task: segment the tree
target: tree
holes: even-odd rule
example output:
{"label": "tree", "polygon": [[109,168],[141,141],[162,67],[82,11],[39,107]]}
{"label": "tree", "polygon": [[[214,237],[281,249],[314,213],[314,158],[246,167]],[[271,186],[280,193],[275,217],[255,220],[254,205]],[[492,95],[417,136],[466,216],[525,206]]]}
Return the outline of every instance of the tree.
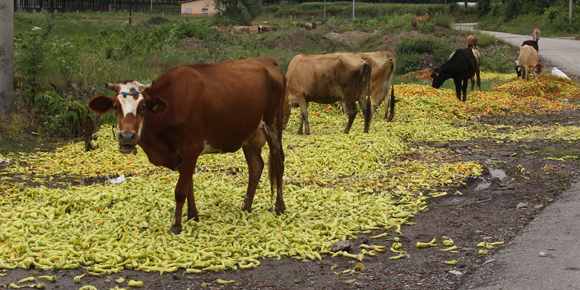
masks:
{"label": "tree", "polygon": [[214,21],[216,24],[229,25],[250,25],[251,21],[262,13],[263,8],[262,5],[262,0],[214,0],[214,5],[218,12],[214,17]]}

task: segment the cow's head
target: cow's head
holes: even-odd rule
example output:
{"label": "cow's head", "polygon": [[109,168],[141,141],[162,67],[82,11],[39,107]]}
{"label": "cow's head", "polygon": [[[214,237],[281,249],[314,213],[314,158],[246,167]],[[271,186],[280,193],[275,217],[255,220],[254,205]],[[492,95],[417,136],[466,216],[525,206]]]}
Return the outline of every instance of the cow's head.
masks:
{"label": "cow's head", "polygon": [[437,89],[440,88],[445,81],[446,80],[441,74],[439,70],[440,69],[436,69],[432,72],[431,77],[433,79],[432,86]]}
{"label": "cow's head", "polygon": [[537,80],[541,73],[543,66],[541,63],[536,63],[538,64],[534,65],[534,76],[536,80]]}
{"label": "cow's head", "polygon": [[107,87],[115,92],[115,95],[108,97],[101,95],[92,98],[89,102],[89,109],[99,115],[106,114],[113,109],[117,118],[119,137],[119,152],[128,154],[132,152],[144,133],[144,128],[146,120],[146,114],[158,114],[164,112],[168,106],[165,100],[155,97],[147,97],[145,92],[154,84],[144,85],[136,81],[125,81],[119,84],[113,84],[107,83]]}

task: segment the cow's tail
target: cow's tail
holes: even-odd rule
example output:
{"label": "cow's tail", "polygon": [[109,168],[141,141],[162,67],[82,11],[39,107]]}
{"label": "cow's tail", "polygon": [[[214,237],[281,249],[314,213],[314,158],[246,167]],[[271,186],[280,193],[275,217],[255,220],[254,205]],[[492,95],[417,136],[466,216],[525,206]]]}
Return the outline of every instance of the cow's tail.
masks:
{"label": "cow's tail", "polygon": [[[385,104],[385,119],[389,122],[393,120],[395,112],[395,104],[394,87],[394,83],[396,67],[396,61],[389,76],[389,84],[391,87],[391,95],[389,101],[388,99],[389,104]],[[388,95],[388,90],[387,93]],[[385,102],[387,101],[386,99]]]}
{"label": "cow's tail", "polygon": [[370,124],[371,110],[372,101],[370,95],[372,90],[371,85],[371,77],[372,69],[369,60],[365,59],[364,73],[365,87],[365,97],[367,105],[367,111],[362,113],[366,115],[365,116]]}
{"label": "cow's tail", "polygon": [[388,118],[385,119],[390,122],[393,120],[395,113],[395,101],[394,88],[394,84],[391,84],[391,89],[390,106],[390,112]]}

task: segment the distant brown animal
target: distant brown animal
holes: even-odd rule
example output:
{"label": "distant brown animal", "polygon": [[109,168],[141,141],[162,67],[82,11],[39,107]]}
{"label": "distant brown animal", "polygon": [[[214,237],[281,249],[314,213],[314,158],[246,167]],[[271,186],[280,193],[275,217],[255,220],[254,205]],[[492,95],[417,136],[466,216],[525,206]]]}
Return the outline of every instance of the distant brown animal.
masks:
{"label": "distant brown animal", "polygon": [[540,32],[539,28],[536,27],[532,33],[532,39],[537,42],[539,41],[540,37]]}
{"label": "distant brown animal", "polygon": [[277,31],[277,28],[273,26],[259,26],[259,32],[263,33],[273,31]]}
{"label": "distant brown animal", "polygon": [[518,60],[519,65],[521,69],[521,75],[522,79],[529,80],[529,74],[533,73],[535,79],[537,80],[541,72],[543,65],[539,63],[539,56],[537,51],[533,47],[528,45],[525,45],[520,48],[520,54]]}
{"label": "distant brown animal", "polygon": [[477,36],[475,35],[469,35],[467,41],[467,45],[468,47],[473,49],[474,47],[476,50],[477,46]]}
{"label": "distant brown animal", "polygon": [[250,33],[258,33],[259,29],[259,26],[257,25],[253,26],[237,26],[233,27],[233,31],[235,34]]}
{"label": "distant brown animal", "polygon": [[417,23],[422,24],[426,24],[426,23],[431,21],[432,19],[430,15],[426,15],[428,16],[421,16],[415,17],[414,22],[416,26]]}
{"label": "distant brown animal", "polygon": [[216,30],[224,33],[228,33],[232,31],[232,28],[227,26],[221,26],[217,27],[215,26],[210,27]]}
{"label": "distant brown animal", "polygon": [[303,27],[307,30],[312,30],[317,28],[317,27],[316,23],[307,23],[303,24]]}
{"label": "distant brown animal", "polygon": [[349,133],[358,110],[355,102],[359,102],[364,118],[364,132],[368,133],[370,122],[370,108],[367,96],[370,90],[371,67],[367,61],[357,54],[340,54],[310,55],[296,55],[289,64],[287,74],[287,83],[283,110],[284,118],[284,129],[288,121],[291,111],[291,107],[300,107],[300,125],[297,133],[302,134],[305,123],[305,134],[309,136],[310,132],[308,117],[308,103],[312,102],[324,104],[331,104],[337,102],[342,102],[347,109],[349,117],[344,133]]}

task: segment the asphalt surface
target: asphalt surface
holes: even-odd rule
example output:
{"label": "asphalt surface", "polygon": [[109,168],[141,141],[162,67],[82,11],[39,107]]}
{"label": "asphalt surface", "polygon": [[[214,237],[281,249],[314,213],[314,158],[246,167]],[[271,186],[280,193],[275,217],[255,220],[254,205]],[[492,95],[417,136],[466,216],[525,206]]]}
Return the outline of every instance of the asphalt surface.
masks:
{"label": "asphalt surface", "polygon": [[[516,238],[503,247],[497,254],[490,256],[486,262],[470,276],[461,289],[493,290],[498,289],[523,290],[580,289],[580,183],[576,183],[551,204],[518,234]],[[576,61],[580,58],[580,41],[563,38],[547,38],[541,37],[539,43],[540,61],[551,66],[555,66],[569,75],[580,77],[580,62]],[[525,40],[531,39],[531,36],[526,36],[497,32],[481,31],[502,39],[513,45],[518,46]],[[456,29],[473,29],[474,23],[456,24]]]}
{"label": "asphalt surface", "polygon": [[501,289],[549,290],[554,289],[580,289],[580,183],[576,183],[553,203],[546,208],[510,242],[496,254],[488,258],[487,263],[477,269],[467,282],[463,285],[462,289],[492,290]]}
{"label": "asphalt surface", "polygon": [[[580,49],[580,41],[574,39],[569,37],[558,38],[546,37],[541,37],[538,42],[540,62],[551,67],[556,67],[568,75],[580,77]],[[532,40],[531,35],[521,35],[489,31],[480,31],[483,33],[493,35],[515,46],[520,46],[526,40]],[[463,29],[472,30],[476,23],[460,23],[455,25],[455,29]]]}

